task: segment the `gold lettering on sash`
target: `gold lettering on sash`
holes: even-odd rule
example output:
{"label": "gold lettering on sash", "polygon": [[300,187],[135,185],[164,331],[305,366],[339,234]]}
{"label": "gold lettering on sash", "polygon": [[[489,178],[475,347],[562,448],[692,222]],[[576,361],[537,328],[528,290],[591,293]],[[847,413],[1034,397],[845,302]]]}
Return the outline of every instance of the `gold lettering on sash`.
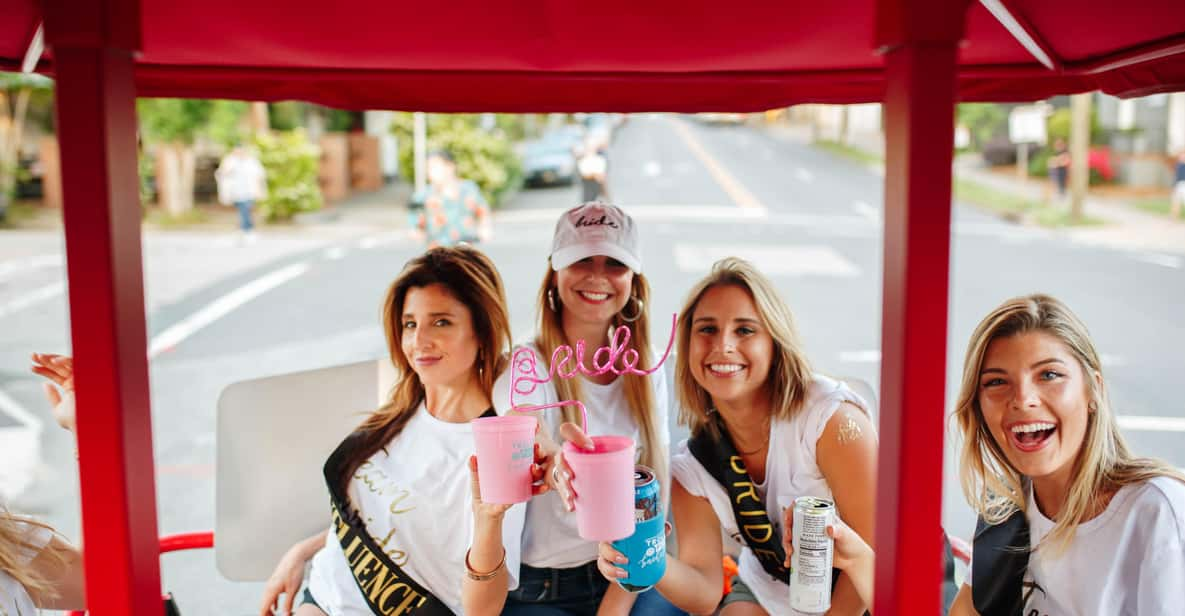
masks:
{"label": "gold lettering on sash", "polygon": [[743,459],[739,456],[730,456],[730,465],[732,469],[735,473],[743,475],[747,473],[747,470],[744,464]]}
{"label": "gold lettering on sash", "polygon": [[377,560],[373,553],[368,549],[364,549],[361,556],[355,564],[353,564],[353,570],[355,577],[360,579],[370,574],[372,572],[369,568],[372,562],[377,562]]}
{"label": "gold lettering on sash", "polygon": [[360,587],[373,603],[377,598],[390,582],[387,578],[392,575],[389,569],[378,562],[377,573],[368,580],[360,584]]}
{"label": "gold lettering on sash", "polygon": [[[750,540],[757,543],[764,543],[768,541],[772,538],[773,532],[772,524],[753,525],[744,525],[742,529]],[[755,536],[753,531],[764,531],[764,535],[762,539]]]}
{"label": "gold lettering on sash", "polygon": [[[426,598],[421,596],[405,583],[400,582],[391,585],[383,592],[377,604],[382,609],[382,613],[387,616],[404,614],[409,612],[413,608],[412,603],[415,602],[415,608],[422,606]],[[393,595],[400,588],[404,589],[402,595],[403,601],[397,605],[392,607],[388,607]]]}
{"label": "gold lettering on sash", "polygon": [[756,557],[761,561],[772,561],[777,563],[780,569],[782,566],[782,561],[775,552],[768,550],[755,548],[753,551]]}
{"label": "gold lettering on sash", "polygon": [[354,563],[353,553],[361,547],[362,541],[360,537],[354,535],[348,547],[344,551],[344,555],[352,568]]}
{"label": "gold lettering on sash", "polygon": [[745,491],[736,496],[736,504],[741,505],[743,499],[747,496],[751,498],[756,503],[761,503],[761,498],[757,493],[754,485],[750,482],[734,482],[732,487],[739,488],[745,488]]}
{"label": "gold lettering on sash", "polygon": [[753,509],[751,510],[743,510],[739,512],[739,515],[743,517],[761,517],[766,515],[765,510],[761,509]]}

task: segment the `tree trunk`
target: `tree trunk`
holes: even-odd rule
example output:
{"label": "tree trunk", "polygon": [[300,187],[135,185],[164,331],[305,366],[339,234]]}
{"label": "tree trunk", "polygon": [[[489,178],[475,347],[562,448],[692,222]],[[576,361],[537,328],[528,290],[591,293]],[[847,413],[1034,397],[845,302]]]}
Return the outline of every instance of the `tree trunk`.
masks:
{"label": "tree trunk", "polygon": [[1081,222],[1084,218],[1084,206],[1089,184],[1089,166],[1090,124],[1092,93],[1072,95],[1071,99],[1072,117],[1069,147],[1070,149],[1071,165],[1069,172],[1071,199],[1071,219],[1075,222]]}
{"label": "tree trunk", "polygon": [[15,106],[10,115],[8,92],[0,92],[0,219],[2,219],[7,208],[13,197],[17,171],[19,167],[19,154],[30,95],[30,88],[21,88],[17,93]]}
{"label": "tree trunk", "polygon": [[158,144],[156,154],[156,173],[158,200],[159,205],[172,216],[180,216],[192,210],[194,206],[193,192],[195,172],[195,156],[191,147],[181,143]]}

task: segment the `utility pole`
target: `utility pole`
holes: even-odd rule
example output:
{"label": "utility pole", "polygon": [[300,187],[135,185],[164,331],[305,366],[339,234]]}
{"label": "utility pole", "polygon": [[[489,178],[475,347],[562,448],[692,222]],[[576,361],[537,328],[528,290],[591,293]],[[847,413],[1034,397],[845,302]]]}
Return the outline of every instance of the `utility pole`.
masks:
{"label": "utility pole", "polygon": [[1089,168],[1090,122],[1092,99],[1092,93],[1084,93],[1071,96],[1071,109],[1072,115],[1069,148],[1071,160],[1069,175],[1071,194],[1071,221],[1077,223],[1084,219],[1084,205],[1089,183]]}
{"label": "utility pole", "polygon": [[270,126],[268,104],[265,102],[252,102],[250,105],[250,122],[252,134],[257,135],[269,132]]}
{"label": "utility pole", "polygon": [[426,186],[426,160],[427,156],[426,147],[426,114],[423,112],[414,112],[413,117],[414,167],[414,185],[417,192],[421,191]]}

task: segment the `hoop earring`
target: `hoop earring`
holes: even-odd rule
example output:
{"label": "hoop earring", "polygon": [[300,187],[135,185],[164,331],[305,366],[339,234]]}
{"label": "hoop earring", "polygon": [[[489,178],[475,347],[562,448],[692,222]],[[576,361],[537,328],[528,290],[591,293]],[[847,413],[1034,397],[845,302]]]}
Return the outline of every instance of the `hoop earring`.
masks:
{"label": "hoop earring", "polygon": [[[624,322],[631,323],[637,321],[642,316],[644,308],[644,303],[640,298],[631,295],[630,300],[637,302],[637,308],[634,315],[628,317],[623,310],[619,314]],[[627,300],[627,307],[629,303]]]}
{"label": "hoop earring", "polygon": [[552,312],[558,312],[555,301],[554,293],[554,289],[549,288],[547,292],[547,301],[548,305]]}

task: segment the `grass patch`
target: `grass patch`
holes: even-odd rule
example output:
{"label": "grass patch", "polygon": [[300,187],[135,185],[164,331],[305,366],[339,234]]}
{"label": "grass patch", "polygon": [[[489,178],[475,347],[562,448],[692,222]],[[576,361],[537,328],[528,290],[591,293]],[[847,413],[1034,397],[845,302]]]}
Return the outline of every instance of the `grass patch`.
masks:
{"label": "grass patch", "polygon": [[1133,204],[1136,208],[1152,213],[1162,215],[1169,215],[1171,206],[1169,197],[1161,197],[1159,198],[1153,198],[1134,201]]}
{"label": "grass patch", "polygon": [[1058,208],[1050,206],[1041,209],[1035,213],[1034,220],[1040,225],[1046,227],[1075,227],[1098,226],[1105,224],[1103,220],[1087,215],[1081,220],[1075,221],[1071,218],[1069,208]]}
{"label": "grass patch", "polygon": [[178,228],[205,225],[211,222],[211,216],[201,209],[196,208],[178,215],[173,215],[162,209],[154,208],[147,211],[144,222],[151,225],[162,228]]}
{"label": "grass patch", "polygon": [[879,164],[883,162],[881,156],[852,146],[829,140],[820,140],[813,142],[813,146],[851,160],[865,164]]}
{"label": "grass patch", "polygon": [[21,227],[23,223],[34,220],[38,217],[37,207],[24,202],[15,202],[9,204],[5,211],[3,218],[0,218],[0,228],[7,229],[11,229]]}
{"label": "grass patch", "polygon": [[954,192],[956,200],[1009,217],[1019,217],[1043,208],[1041,202],[1004,192],[983,184],[969,180],[959,178],[955,178]]}
{"label": "grass patch", "polygon": [[1049,204],[996,189],[990,186],[969,180],[956,178],[954,189],[956,200],[995,213],[1015,222],[1031,221],[1043,227],[1096,226],[1106,224],[1103,220],[1088,216],[1079,221],[1072,220],[1069,209]]}

